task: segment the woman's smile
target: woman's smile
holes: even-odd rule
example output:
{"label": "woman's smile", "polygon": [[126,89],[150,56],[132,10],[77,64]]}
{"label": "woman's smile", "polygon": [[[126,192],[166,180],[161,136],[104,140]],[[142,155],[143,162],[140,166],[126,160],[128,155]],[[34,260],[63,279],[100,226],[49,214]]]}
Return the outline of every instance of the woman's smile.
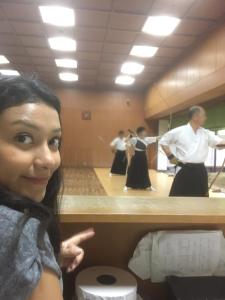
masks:
{"label": "woman's smile", "polygon": [[22,178],[26,180],[32,184],[37,185],[43,186],[47,186],[48,182],[50,178],[48,177],[36,177],[22,176]]}

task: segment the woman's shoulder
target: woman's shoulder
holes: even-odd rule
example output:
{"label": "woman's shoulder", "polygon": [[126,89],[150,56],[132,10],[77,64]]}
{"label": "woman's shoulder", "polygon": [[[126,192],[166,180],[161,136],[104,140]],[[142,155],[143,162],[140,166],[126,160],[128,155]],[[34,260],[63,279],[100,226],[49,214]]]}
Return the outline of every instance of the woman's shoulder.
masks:
{"label": "woman's shoulder", "polygon": [[[25,216],[25,213],[18,211],[6,206],[1,205],[0,208],[0,235],[5,232],[7,236],[11,238],[12,236],[10,235],[15,234],[17,234],[15,230],[8,230],[14,228],[16,229],[22,222]],[[31,239],[31,242],[36,235],[37,235],[38,229],[40,223],[39,220],[33,218],[29,218],[25,225],[22,228],[22,232],[20,233],[30,241]]]}
{"label": "woman's shoulder", "polygon": [[43,238],[44,246],[44,250],[39,248],[38,243],[39,236],[40,232],[40,221],[37,219],[32,217],[27,219],[26,213],[21,212],[5,206],[0,206],[0,237],[1,241],[4,241],[9,247],[17,238],[21,247],[26,247],[26,251],[30,251],[34,253],[41,252],[42,255],[51,257],[54,256],[54,251],[49,239],[47,232],[45,232]]}
{"label": "woman's shoulder", "polygon": [[6,206],[2,205],[0,205],[0,220],[3,219],[7,222],[7,221],[11,223],[16,223],[18,220],[23,214],[23,213]]}
{"label": "woman's shoulder", "polygon": [[[0,299],[11,299],[26,299],[28,295],[36,286],[40,278],[42,270],[46,267],[51,269],[53,271],[60,277],[61,273],[60,269],[55,259],[53,250],[46,232],[44,239],[45,249],[40,249],[37,242],[38,230],[40,223],[39,221],[33,218],[28,219],[24,225],[23,221],[26,214],[4,206],[0,206],[0,237],[1,241],[0,254],[0,263],[2,272],[0,272],[0,283],[1,287],[0,292]],[[17,298],[17,291],[20,290],[23,297]]]}
{"label": "woman's shoulder", "polygon": [[38,241],[40,233],[40,221],[35,218],[27,218],[25,213],[21,212],[5,206],[0,206],[0,238],[3,243],[3,247],[0,247],[0,255],[2,250],[7,247],[9,250],[14,248],[15,244],[14,243],[16,239],[18,242],[17,247],[18,247],[28,254],[31,253],[35,256],[39,256],[44,263],[46,260],[54,260],[54,251],[49,239],[47,232],[44,233],[42,247],[41,249],[38,245]]}

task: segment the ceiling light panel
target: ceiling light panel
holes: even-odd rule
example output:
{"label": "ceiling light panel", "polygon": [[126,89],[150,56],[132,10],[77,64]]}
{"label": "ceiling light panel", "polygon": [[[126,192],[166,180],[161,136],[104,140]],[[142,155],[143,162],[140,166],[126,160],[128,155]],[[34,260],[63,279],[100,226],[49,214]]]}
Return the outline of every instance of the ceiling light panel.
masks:
{"label": "ceiling light panel", "polygon": [[5,70],[0,70],[0,74],[5,75],[12,76],[16,76],[20,75],[18,71],[9,69],[3,69]]}
{"label": "ceiling light panel", "polygon": [[180,19],[174,17],[166,16],[150,16],[146,21],[142,29],[143,32],[153,35],[158,36],[167,36],[171,34],[173,32],[180,22]]}
{"label": "ceiling light panel", "polygon": [[44,23],[53,25],[57,26],[66,27],[71,27],[75,25],[75,17],[74,10],[70,8],[58,6],[39,6],[40,13],[43,21]]}
{"label": "ceiling light panel", "polygon": [[71,52],[76,51],[76,41],[73,39],[66,37],[51,37],[53,38],[49,38],[48,41],[50,46],[53,50],[64,51],[69,51]]}
{"label": "ceiling light panel", "polygon": [[68,59],[64,58],[66,59],[55,59],[55,64],[56,62],[57,67],[69,68],[76,69],[77,67],[77,61],[73,59]]}
{"label": "ceiling light panel", "polygon": [[122,65],[121,70],[121,72],[125,74],[132,75],[136,75],[142,73],[144,69],[144,65],[140,64],[141,63],[131,62],[126,62]]}
{"label": "ceiling light panel", "polygon": [[133,77],[124,75],[121,75],[116,77],[115,82],[116,84],[125,85],[132,85],[135,81],[135,79]]}
{"label": "ceiling light panel", "polygon": [[8,64],[9,62],[9,61],[4,55],[0,55],[0,64]]}
{"label": "ceiling light panel", "polygon": [[59,73],[59,78],[63,81],[70,81],[68,82],[78,81],[78,75],[74,73],[68,72],[63,72]]}
{"label": "ceiling light panel", "polygon": [[134,45],[131,50],[130,55],[144,58],[149,58],[154,56],[158,50],[158,47],[147,46],[143,45]]}

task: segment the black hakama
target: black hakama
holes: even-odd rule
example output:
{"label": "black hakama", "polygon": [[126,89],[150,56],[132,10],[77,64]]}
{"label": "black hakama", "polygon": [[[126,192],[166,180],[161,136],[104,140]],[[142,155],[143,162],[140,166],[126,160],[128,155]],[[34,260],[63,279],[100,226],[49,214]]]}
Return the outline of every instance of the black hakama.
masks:
{"label": "black hakama", "polygon": [[185,164],[181,164],[181,168],[176,175],[173,182],[170,192],[170,196],[184,196],[191,197],[189,196],[196,197],[208,197],[208,174],[206,169],[203,163],[199,164],[189,163]]}
{"label": "black hakama", "polygon": [[110,174],[121,175],[126,175],[127,167],[127,160],[126,151],[117,150],[115,155]]}
{"label": "black hakama", "polygon": [[146,151],[135,151],[135,153],[131,159],[130,165],[128,169],[126,187],[136,189],[145,189],[151,187],[151,182],[149,177],[148,166],[148,162],[147,158]]}

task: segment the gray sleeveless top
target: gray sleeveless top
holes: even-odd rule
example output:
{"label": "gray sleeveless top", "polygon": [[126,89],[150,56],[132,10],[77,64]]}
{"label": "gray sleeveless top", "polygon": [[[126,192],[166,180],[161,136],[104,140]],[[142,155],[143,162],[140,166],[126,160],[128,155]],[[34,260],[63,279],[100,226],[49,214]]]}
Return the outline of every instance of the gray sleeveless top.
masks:
{"label": "gray sleeveless top", "polygon": [[[47,233],[46,232],[44,240],[45,242],[46,250],[42,250],[37,247],[37,237],[39,222],[37,219],[32,218],[27,222],[18,238],[18,234],[17,229],[18,223],[23,215],[22,213],[4,206],[0,206],[0,300],[24,300],[29,299],[30,295],[37,285],[40,279],[43,268],[47,267],[57,274],[60,280],[61,278],[61,271],[55,259],[54,252]],[[18,239],[17,243],[14,242]]]}

